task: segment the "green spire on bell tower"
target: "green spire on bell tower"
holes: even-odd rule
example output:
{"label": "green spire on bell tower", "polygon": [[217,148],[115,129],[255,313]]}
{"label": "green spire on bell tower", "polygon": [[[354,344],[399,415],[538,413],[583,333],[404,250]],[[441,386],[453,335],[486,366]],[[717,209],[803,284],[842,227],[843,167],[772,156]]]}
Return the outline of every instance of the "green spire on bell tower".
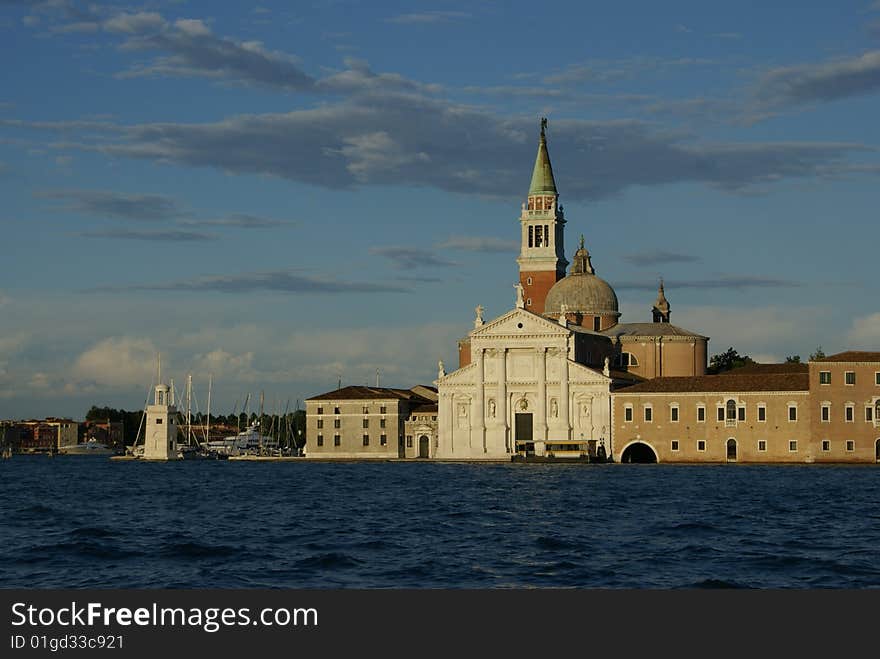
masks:
{"label": "green spire on bell tower", "polygon": [[558,195],[554,178],[547,148],[545,130],[547,126],[547,119],[542,117],[541,122],[540,140],[529,191],[529,196],[536,195]]}

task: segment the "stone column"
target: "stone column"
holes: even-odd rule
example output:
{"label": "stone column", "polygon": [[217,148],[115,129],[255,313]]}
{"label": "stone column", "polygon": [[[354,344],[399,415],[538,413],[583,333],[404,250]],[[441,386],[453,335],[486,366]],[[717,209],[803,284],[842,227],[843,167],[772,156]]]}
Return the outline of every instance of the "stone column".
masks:
{"label": "stone column", "polygon": [[497,351],[498,357],[497,372],[498,382],[496,408],[496,422],[500,424],[504,439],[505,447],[508,453],[512,450],[509,442],[506,379],[506,360],[507,348],[501,348]]}
{"label": "stone column", "polygon": [[547,406],[546,383],[546,347],[541,347],[536,349],[538,363],[536,371],[537,377],[537,406],[535,422],[536,441],[546,441],[547,437]]}
{"label": "stone column", "polygon": [[478,348],[475,353],[474,393],[473,406],[471,412],[471,417],[472,439],[471,444],[472,448],[477,448],[481,451],[484,451],[485,405],[485,390],[484,358],[485,348]]}
{"label": "stone column", "polygon": [[446,394],[446,398],[444,403],[446,408],[448,421],[449,421],[446,436],[448,443],[444,450],[451,456],[455,451],[455,433],[457,422],[454,395],[451,393]]}
{"label": "stone column", "polygon": [[569,377],[568,358],[567,349],[560,350],[560,399],[558,407],[559,411],[559,419],[561,427],[562,437],[560,438],[565,440],[570,439],[569,402]]}

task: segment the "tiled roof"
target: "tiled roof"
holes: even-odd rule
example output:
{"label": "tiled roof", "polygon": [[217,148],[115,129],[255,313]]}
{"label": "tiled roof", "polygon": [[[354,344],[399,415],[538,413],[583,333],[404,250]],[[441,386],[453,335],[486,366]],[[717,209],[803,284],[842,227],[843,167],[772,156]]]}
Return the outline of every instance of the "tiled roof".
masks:
{"label": "tiled roof", "polygon": [[862,351],[846,351],[815,360],[817,362],[880,362],[880,352]]}
{"label": "tiled roof", "polygon": [[809,366],[805,363],[751,363],[720,374],[723,375],[769,374],[798,373],[809,373]]}
{"label": "tiled roof", "polygon": [[438,403],[434,403],[430,404],[421,405],[412,409],[410,413],[411,415],[418,414],[438,414]]}
{"label": "tiled roof", "polygon": [[602,334],[615,337],[624,336],[681,336],[701,338],[706,338],[701,335],[668,323],[620,323],[606,330],[602,330]]}
{"label": "tiled roof", "polygon": [[686,393],[719,392],[780,391],[809,391],[809,373],[791,373],[745,374],[741,375],[729,374],[710,375],[690,377],[660,377],[620,389],[621,393],[681,392]]}
{"label": "tiled roof", "polygon": [[363,400],[367,399],[402,400],[406,400],[430,402],[412,391],[404,389],[385,388],[362,386],[347,386],[340,389],[315,396],[306,400]]}

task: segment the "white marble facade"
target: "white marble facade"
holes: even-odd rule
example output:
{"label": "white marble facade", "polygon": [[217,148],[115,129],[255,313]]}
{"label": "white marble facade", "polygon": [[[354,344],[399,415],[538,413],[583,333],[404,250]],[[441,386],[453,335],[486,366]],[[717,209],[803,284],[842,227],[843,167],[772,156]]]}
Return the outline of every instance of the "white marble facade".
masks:
{"label": "white marble facade", "polygon": [[610,430],[610,398],[611,378],[600,371],[573,361],[573,332],[566,327],[518,307],[485,325],[478,312],[478,320],[470,333],[471,363],[455,371],[441,375],[435,383],[439,390],[438,415],[438,446],[434,458],[455,460],[509,460],[513,454],[527,449],[539,457],[545,454],[547,445],[560,440],[575,440],[607,443]]}

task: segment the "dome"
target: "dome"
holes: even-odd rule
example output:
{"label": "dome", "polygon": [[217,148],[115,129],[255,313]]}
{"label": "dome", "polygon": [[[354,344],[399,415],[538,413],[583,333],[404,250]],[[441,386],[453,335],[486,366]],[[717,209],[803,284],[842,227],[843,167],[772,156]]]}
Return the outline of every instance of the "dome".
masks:
{"label": "dome", "polygon": [[583,244],[583,237],[581,237],[580,247],[575,254],[570,274],[554,284],[546,296],[544,310],[544,315],[560,315],[564,304],[566,313],[575,313],[596,316],[610,315],[619,316],[617,296],[611,286],[605,281],[596,275],[590,261],[590,256]]}
{"label": "dome", "polygon": [[605,281],[594,274],[584,273],[573,273],[560,280],[551,288],[546,297],[544,313],[548,315],[557,315],[561,313],[563,304],[566,304],[566,312],[594,315],[618,315],[618,299],[612,287]]}

